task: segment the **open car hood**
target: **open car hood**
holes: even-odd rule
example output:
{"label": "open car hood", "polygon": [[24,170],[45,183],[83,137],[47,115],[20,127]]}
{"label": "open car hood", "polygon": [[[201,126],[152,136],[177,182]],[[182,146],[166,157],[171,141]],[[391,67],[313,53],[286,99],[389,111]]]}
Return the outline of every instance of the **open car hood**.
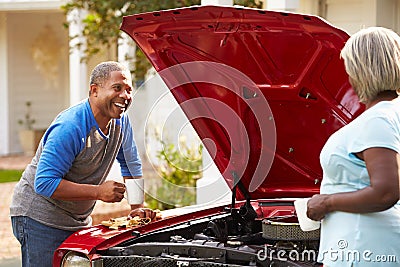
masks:
{"label": "open car hood", "polygon": [[313,16],[245,8],[213,6],[196,6],[185,8],[140,14],[124,17],[121,29],[133,38],[165,82],[189,119],[231,189],[236,185],[239,189],[236,198],[307,197],[318,192],[323,173],[319,163],[319,153],[324,143],[332,133],[358,116],[364,109],[352,89],[339,54],[349,34],[334,27],[320,18]]}

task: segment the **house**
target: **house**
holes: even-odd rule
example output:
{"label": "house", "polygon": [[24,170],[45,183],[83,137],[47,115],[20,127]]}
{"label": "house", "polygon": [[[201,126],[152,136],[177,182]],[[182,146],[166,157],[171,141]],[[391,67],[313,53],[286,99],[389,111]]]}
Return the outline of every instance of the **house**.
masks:
{"label": "house", "polygon": [[[0,122],[2,126],[0,132],[0,156],[22,152],[21,142],[18,137],[20,130],[24,127],[17,122],[24,119],[27,112],[35,121],[33,128],[38,130],[46,129],[58,112],[75,103],[87,97],[89,72],[93,66],[101,61],[109,59],[108,55],[100,55],[86,63],[81,62],[82,52],[75,49],[70,51],[69,37],[79,33],[81,28],[78,22],[72,23],[69,29],[63,27],[64,21],[72,21],[84,15],[76,12],[66,17],[60,8],[67,0],[0,0]],[[264,4],[266,9],[287,11],[318,15],[324,18],[332,24],[347,31],[350,35],[363,27],[374,26],[384,26],[400,32],[400,0],[266,0]],[[166,90],[156,76],[151,79],[159,85],[153,86],[149,81],[135,96],[139,101],[134,100],[133,105],[129,112],[133,119],[135,129],[136,139],[144,161],[151,152],[146,150],[146,140],[145,125],[149,112],[154,111],[153,106],[159,96]],[[167,114],[176,108],[174,101],[167,100],[168,104],[162,106],[162,110],[152,114]],[[121,55],[133,53],[132,48],[129,44],[130,40],[125,40],[126,42],[119,47]],[[204,172],[206,180],[203,184],[210,184],[206,177],[218,177],[216,168],[210,168]],[[232,0],[203,0],[202,4],[231,4]],[[211,194],[204,193],[205,198],[199,201],[203,203],[208,201]],[[31,102],[30,110],[27,110],[26,102]],[[204,162],[210,162],[209,158]]]}
{"label": "house", "polygon": [[[79,32],[79,25],[74,25],[68,30],[63,27],[63,22],[80,14],[73,14],[67,19],[59,7],[64,4],[67,0],[0,0],[0,122],[3,126],[0,132],[0,155],[23,152],[17,134],[22,127],[17,121],[23,119],[26,112],[26,102],[31,101],[31,115],[36,121],[32,128],[39,129],[45,129],[57,113],[63,109],[87,96],[87,83],[88,71],[100,61],[107,59],[106,55],[101,55],[87,64],[81,63],[79,50],[69,54],[69,43],[68,36]],[[356,32],[359,28],[377,25],[391,28],[398,32],[400,28],[400,0],[268,0],[265,4],[266,8],[272,10],[283,10],[320,15],[334,25],[347,30],[350,34]],[[224,0],[203,0],[203,4],[224,2]]]}

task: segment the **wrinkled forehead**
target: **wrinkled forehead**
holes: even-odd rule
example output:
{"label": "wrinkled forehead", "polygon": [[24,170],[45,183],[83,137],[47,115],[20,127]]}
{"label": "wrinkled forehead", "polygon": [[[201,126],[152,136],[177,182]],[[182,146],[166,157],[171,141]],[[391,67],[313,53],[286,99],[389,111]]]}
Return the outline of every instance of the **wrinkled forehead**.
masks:
{"label": "wrinkled forehead", "polygon": [[131,85],[132,83],[132,76],[130,72],[131,71],[123,70],[115,70],[117,71],[112,71],[110,74],[109,80],[111,83],[120,82],[121,80],[125,83]]}
{"label": "wrinkled forehead", "polygon": [[130,72],[131,71],[122,71],[121,74],[123,78],[125,85],[131,87],[133,86],[132,75]]}
{"label": "wrinkled forehead", "polygon": [[122,70],[121,73],[123,77],[129,81],[132,81],[132,75],[130,71],[128,70]]}

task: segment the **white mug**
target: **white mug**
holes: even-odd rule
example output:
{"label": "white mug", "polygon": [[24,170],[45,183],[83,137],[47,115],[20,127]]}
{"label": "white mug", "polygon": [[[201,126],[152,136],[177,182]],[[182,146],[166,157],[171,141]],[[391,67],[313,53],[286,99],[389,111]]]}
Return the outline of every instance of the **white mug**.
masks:
{"label": "white mug", "polygon": [[308,219],[307,212],[307,203],[310,198],[302,198],[304,199],[299,199],[294,202],[294,204],[300,227],[303,231],[311,231],[320,228],[320,221],[316,221],[309,218]]}
{"label": "white mug", "polygon": [[128,204],[143,204],[144,200],[144,179],[142,178],[135,178],[133,179],[125,179],[125,183],[127,196]]}

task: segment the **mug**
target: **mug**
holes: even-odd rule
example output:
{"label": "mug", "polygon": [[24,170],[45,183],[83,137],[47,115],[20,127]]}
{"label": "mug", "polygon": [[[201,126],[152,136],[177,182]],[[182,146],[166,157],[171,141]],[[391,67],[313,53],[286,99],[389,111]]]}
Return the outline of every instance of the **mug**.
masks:
{"label": "mug", "polygon": [[142,178],[135,178],[133,179],[125,179],[125,181],[126,191],[128,204],[143,204],[144,200],[144,179]]}

